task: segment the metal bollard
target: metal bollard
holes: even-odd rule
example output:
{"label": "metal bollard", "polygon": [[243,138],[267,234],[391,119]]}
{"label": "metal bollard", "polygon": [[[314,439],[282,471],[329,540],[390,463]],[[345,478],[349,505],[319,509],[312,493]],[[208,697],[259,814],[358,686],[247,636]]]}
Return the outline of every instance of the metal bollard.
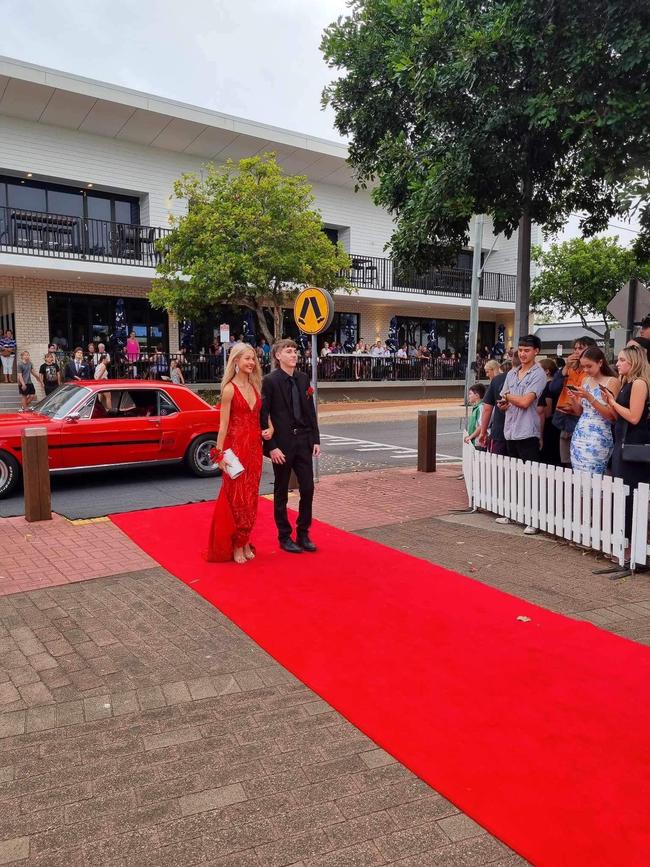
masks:
{"label": "metal bollard", "polygon": [[23,470],[25,517],[28,522],[51,520],[51,496],[48,453],[47,431],[45,427],[27,427],[22,434],[21,441],[23,460]]}
{"label": "metal bollard", "polygon": [[418,459],[417,470],[420,472],[436,472],[436,466],[437,410],[420,410],[418,413]]}

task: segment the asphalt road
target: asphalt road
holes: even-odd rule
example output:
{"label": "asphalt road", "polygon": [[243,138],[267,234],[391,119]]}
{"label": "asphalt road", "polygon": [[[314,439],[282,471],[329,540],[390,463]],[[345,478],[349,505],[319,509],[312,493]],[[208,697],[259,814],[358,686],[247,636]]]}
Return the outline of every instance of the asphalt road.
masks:
{"label": "asphalt road", "polygon": [[[182,466],[145,469],[126,469],[52,477],[52,509],[71,520],[105,516],[113,513],[215,499],[220,487],[220,479],[198,479],[187,474]],[[325,422],[321,427],[323,455],[319,464],[322,475],[377,469],[389,466],[413,466],[417,460],[417,422],[415,416],[407,421]],[[455,419],[438,419],[438,459],[444,463],[459,458],[462,444],[459,421]],[[22,492],[0,501],[0,517],[21,516],[24,512]],[[272,492],[273,474],[269,462],[265,460],[261,486],[262,495]]]}

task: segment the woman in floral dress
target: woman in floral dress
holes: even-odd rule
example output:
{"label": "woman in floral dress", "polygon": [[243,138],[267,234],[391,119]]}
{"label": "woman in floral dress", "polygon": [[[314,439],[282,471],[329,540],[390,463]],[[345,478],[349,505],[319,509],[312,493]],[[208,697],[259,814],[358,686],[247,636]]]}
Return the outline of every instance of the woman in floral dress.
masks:
{"label": "woman in floral dress", "polygon": [[588,472],[601,475],[605,472],[614,446],[613,429],[612,425],[616,418],[615,412],[608,406],[604,394],[605,388],[616,397],[621,385],[610,367],[600,347],[592,346],[585,350],[580,359],[580,366],[587,375],[582,387],[569,391],[573,403],[580,416],[571,440],[571,465],[574,470]]}

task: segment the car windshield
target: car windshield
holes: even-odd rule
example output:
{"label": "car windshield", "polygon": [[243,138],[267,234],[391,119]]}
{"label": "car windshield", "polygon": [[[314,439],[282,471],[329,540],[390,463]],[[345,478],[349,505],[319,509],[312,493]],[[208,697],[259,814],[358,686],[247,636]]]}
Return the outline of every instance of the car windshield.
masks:
{"label": "car windshield", "polygon": [[79,401],[90,393],[90,389],[71,384],[67,384],[58,388],[50,395],[32,406],[33,411],[47,416],[54,419],[62,419],[76,406]]}

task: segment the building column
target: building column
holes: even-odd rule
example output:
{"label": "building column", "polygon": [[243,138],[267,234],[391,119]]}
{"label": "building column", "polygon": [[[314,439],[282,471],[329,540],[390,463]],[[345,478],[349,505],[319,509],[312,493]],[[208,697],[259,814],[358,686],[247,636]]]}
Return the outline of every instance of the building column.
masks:
{"label": "building column", "polygon": [[174,314],[168,312],[168,326],[169,348],[169,354],[176,354],[180,352],[179,339],[179,324],[178,320]]}
{"label": "building column", "polygon": [[[31,286],[28,280],[15,280],[14,285],[14,312],[17,348],[18,358],[20,353],[26,350],[30,353],[31,360],[36,370],[40,367],[49,344],[49,325],[47,299],[47,291],[43,288]],[[35,382],[38,397],[42,388]]]}

